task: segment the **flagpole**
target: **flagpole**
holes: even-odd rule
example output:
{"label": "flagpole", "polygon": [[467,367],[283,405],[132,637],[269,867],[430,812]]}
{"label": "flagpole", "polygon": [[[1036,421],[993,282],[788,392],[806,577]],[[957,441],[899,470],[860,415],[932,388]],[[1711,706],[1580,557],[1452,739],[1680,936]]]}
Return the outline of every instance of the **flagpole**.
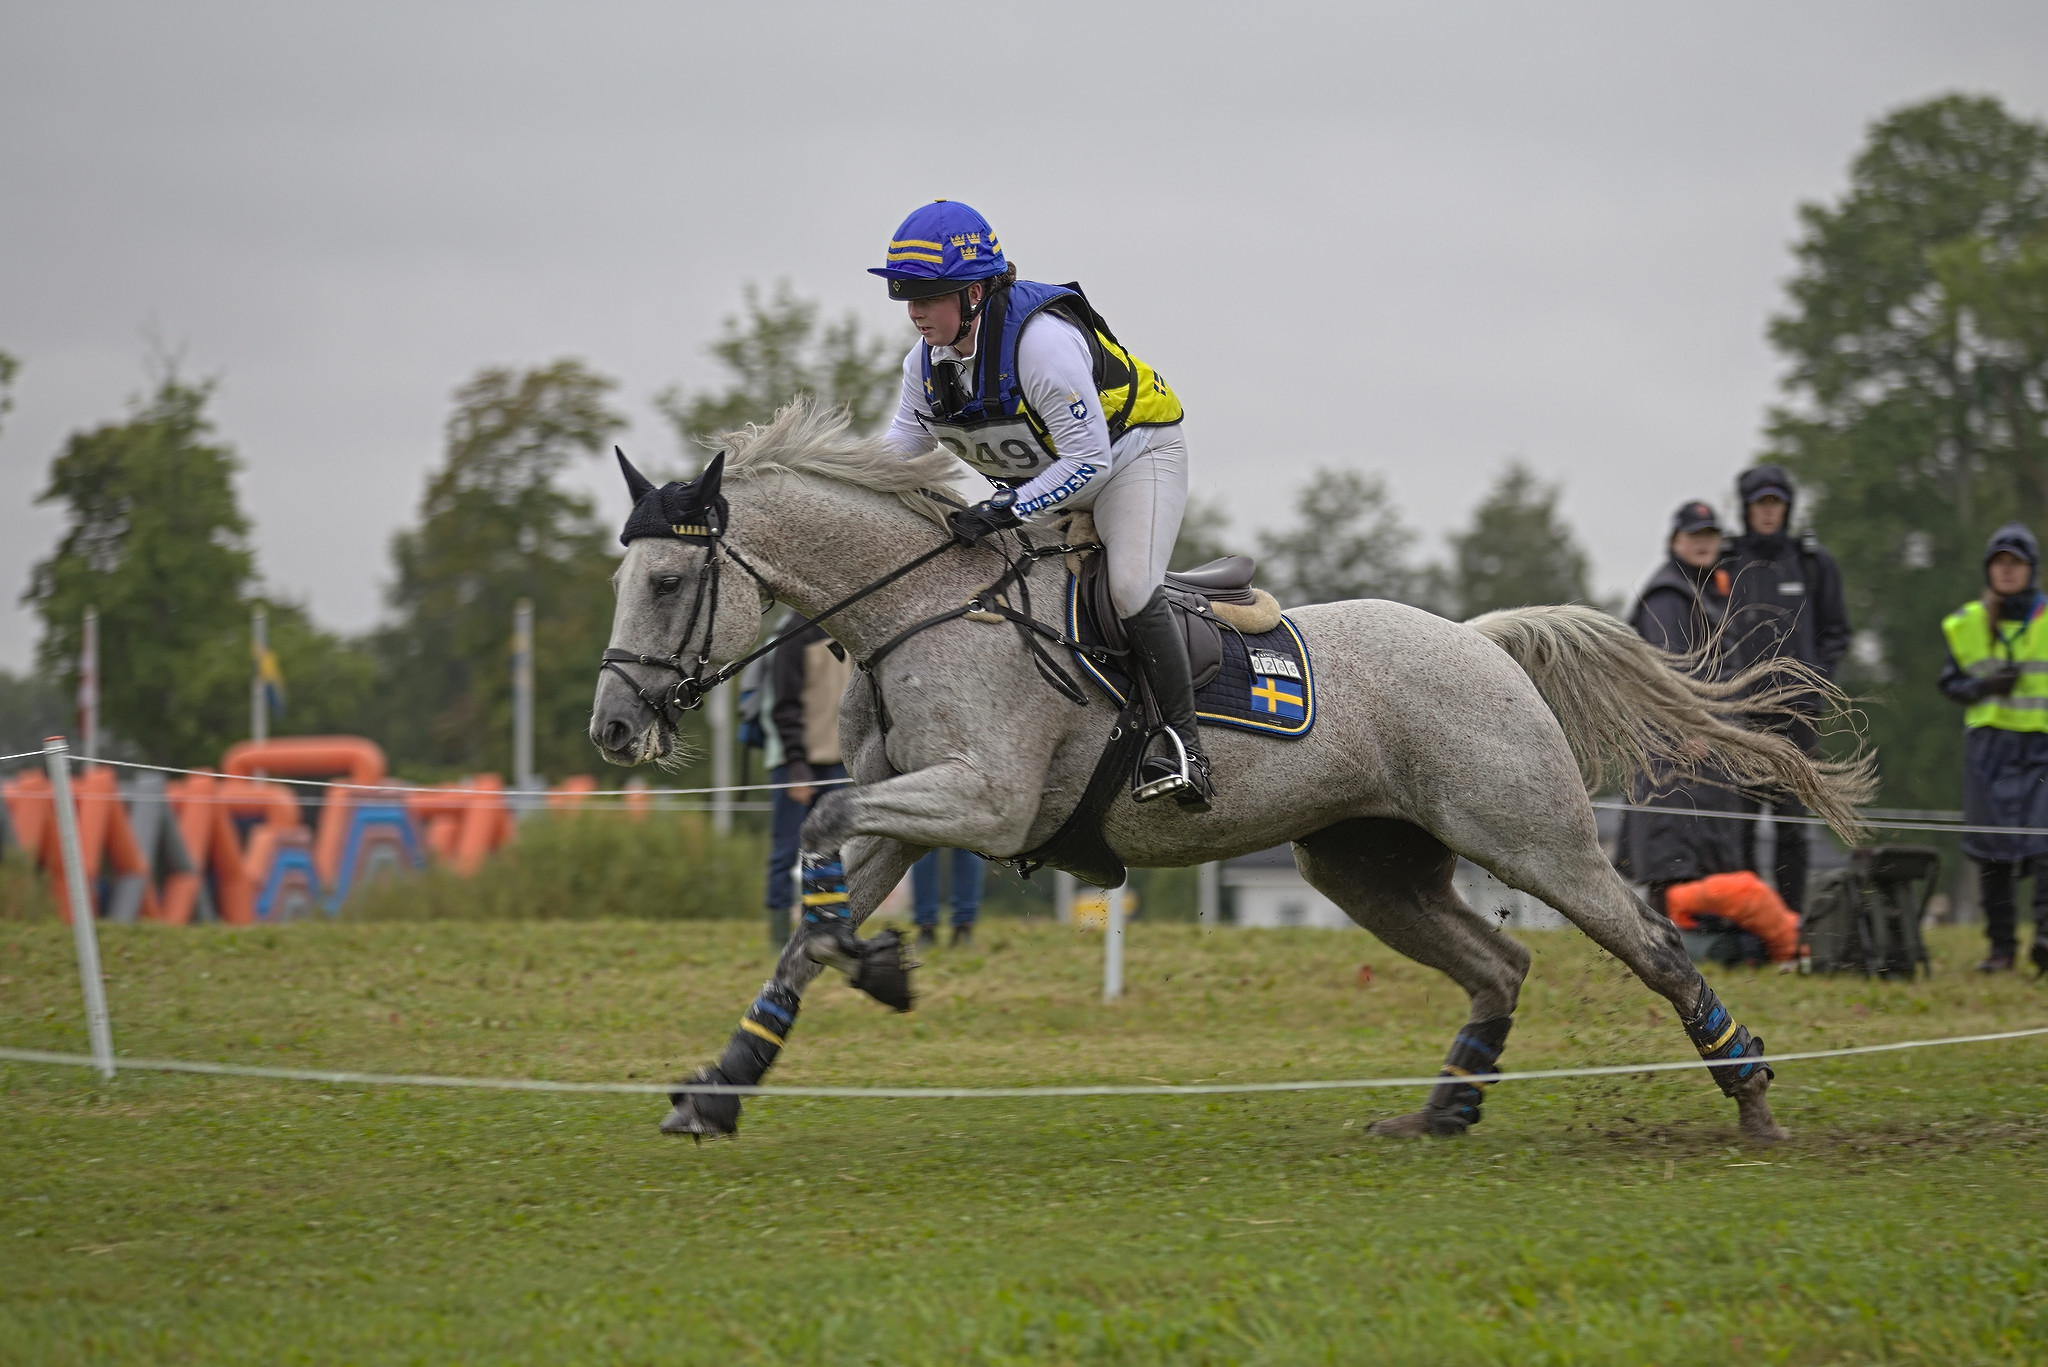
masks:
{"label": "flagpole", "polygon": [[250,695],[251,715],[251,740],[259,745],[268,740],[268,704],[263,666],[268,650],[268,623],[266,606],[259,603],[252,607],[251,627],[252,637],[252,675]]}
{"label": "flagpole", "polygon": [[78,703],[82,744],[80,758],[87,761],[97,758],[99,743],[99,676],[98,617],[96,607],[88,606],[83,615],[78,683]]}

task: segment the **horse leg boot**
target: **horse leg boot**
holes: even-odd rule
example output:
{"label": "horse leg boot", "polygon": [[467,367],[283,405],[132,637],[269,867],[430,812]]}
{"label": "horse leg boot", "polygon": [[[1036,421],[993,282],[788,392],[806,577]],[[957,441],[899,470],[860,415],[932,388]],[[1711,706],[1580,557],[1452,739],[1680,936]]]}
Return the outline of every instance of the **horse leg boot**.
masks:
{"label": "horse leg boot", "polygon": [[1764,1041],[1732,1018],[1710,985],[1700,977],[1696,1002],[1690,1013],[1681,1013],[1681,1021],[1703,1061],[1731,1061],[1710,1068],[1719,1089],[1738,1104],[1738,1123],[1745,1138],[1758,1143],[1775,1143],[1791,1135],[1772,1118],[1766,1095],[1775,1073],[1764,1060]]}
{"label": "horse leg boot", "polygon": [[891,928],[866,941],[859,938],[849,911],[845,871],[838,855],[806,854],[802,856],[803,897],[801,941],[805,952],[814,962],[842,970],[855,988],[899,1012],[909,1012],[913,1004],[908,973],[915,967],[898,932]]}
{"label": "horse leg boot", "polygon": [[1191,670],[1186,644],[1161,586],[1137,614],[1121,619],[1132,658],[1145,677],[1164,723],[1177,745],[1177,755],[1147,757],[1141,766],[1140,783],[1133,795],[1140,802],[1171,794],[1185,810],[1207,812],[1214,795],[1210,764],[1199,738]]}
{"label": "horse leg boot", "polygon": [[[910,963],[899,935],[892,929],[865,941],[857,936],[849,910],[846,874],[837,856],[802,855],[803,887],[802,921],[783,951],[775,973],[745,1013],[717,1062],[694,1073],[685,1084],[746,1088],[757,1086],[778,1058],[800,1009],[802,990],[824,964],[845,970],[855,987],[900,1012],[911,1009]],[[661,1125],[662,1132],[703,1138],[736,1134],[743,1097],[734,1093],[683,1091],[670,1094],[673,1110]]]}

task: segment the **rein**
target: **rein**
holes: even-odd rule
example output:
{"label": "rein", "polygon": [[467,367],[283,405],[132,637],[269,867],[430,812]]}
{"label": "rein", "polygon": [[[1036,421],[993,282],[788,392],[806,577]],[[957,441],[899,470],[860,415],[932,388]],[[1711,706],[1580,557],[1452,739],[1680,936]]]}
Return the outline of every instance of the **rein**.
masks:
{"label": "rein", "polygon": [[[774,599],[777,590],[732,547],[719,545],[720,531],[708,538],[690,614],[675,652],[663,658],[610,647],[601,656],[599,669],[612,671],[663,721],[676,726],[670,715],[698,709],[708,693],[784,643],[965,543],[951,538],[866,585],[813,616],[800,621],[751,652],[706,675],[716,622],[721,565],[728,556]],[[881,727],[886,734],[888,722],[876,671],[885,657],[905,642],[931,628],[978,611],[1015,623],[1040,675],[1071,701],[1086,706],[1086,693],[1035,638],[1041,636],[1065,648],[1080,651],[1101,663],[1128,652],[1081,644],[1030,616],[1027,577],[1037,561],[1059,555],[1100,551],[1100,543],[1035,547],[1025,540],[1023,553],[1013,558],[994,546],[1010,564],[1005,573],[962,605],[920,621],[893,636],[859,662],[873,690]],[[654,693],[643,687],[621,668],[625,663],[667,669],[678,675],[675,682]],[[701,615],[706,619],[701,649],[687,669],[683,658]],[[1014,581],[1027,610],[1020,612],[1001,601],[1002,591]]]}
{"label": "rein", "polygon": [[[618,675],[663,721],[669,721],[669,711],[685,712],[697,709],[711,691],[784,642],[898,580],[961,544],[952,538],[904,564],[709,675],[704,675],[714,634],[721,558],[716,540],[707,541],[704,567],[698,575],[698,590],[676,651],[667,657],[657,657],[609,647],[601,655],[600,668]],[[668,669],[678,674],[678,681],[652,696],[618,666],[629,663]],[[693,635],[707,598],[707,587],[710,604],[702,648],[689,670],[684,668],[683,653]],[[729,545],[722,550],[774,599],[777,591]]]}

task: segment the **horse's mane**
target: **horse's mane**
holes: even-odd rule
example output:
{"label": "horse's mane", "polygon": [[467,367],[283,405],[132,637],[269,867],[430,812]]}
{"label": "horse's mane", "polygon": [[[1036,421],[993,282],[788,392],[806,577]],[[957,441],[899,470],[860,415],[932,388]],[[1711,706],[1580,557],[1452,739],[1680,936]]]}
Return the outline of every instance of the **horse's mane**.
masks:
{"label": "horse's mane", "polygon": [[947,486],[959,473],[960,464],[941,447],[913,456],[887,450],[879,438],[849,434],[851,416],[847,406],[828,407],[802,393],[778,411],[768,425],[751,424],[708,440],[706,446],[725,449],[727,479],[751,479],[774,475],[820,476],[878,492],[895,494],[909,509],[945,528],[947,508],[926,491]]}

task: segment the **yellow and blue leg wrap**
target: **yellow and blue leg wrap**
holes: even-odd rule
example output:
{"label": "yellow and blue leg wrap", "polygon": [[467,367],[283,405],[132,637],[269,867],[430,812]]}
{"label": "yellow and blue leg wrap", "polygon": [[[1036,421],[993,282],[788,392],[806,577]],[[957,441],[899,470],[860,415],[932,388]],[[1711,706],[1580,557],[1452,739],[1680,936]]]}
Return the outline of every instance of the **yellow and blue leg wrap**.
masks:
{"label": "yellow and blue leg wrap", "polygon": [[1461,1134],[1482,1119],[1483,1087],[1490,1084],[1463,1081],[1470,1076],[1495,1073],[1512,1024],[1512,1016],[1502,1016],[1466,1025],[1455,1038],[1439,1076],[1449,1079],[1433,1088],[1424,1108],[1430,1134],[1445,1136]]}
{"label": "yellow and blue leg wrap", "polygon": [[[692,1080],[738,1086],[756,1086],[775,1062],[796,1019],[801,999],[790,989],[771,981],[750,1005],[717,1063],[702,1071]],[[739,1097],[699,1096],[694,1098],[698,1111],[705,1112],[708,1107],[722,1114],[729,1111],[736,1126]],[[672,1103],[680,1105],[686,1094],[672,1094]]]}
{"label": "yellow and blue leg wrap", "polygon": [[1760,1070],[1767,1078],[1775,1075],[1763,1060],[1764,1042],[1734,1020],[1711,987],[1702,980],[1699,998],[1692,1015],[1681,1019],[1702,1060],[1749,1059],[1755,1061],[1709,1069],[1724,1095],[1731,1096],[1748,1084]]}

